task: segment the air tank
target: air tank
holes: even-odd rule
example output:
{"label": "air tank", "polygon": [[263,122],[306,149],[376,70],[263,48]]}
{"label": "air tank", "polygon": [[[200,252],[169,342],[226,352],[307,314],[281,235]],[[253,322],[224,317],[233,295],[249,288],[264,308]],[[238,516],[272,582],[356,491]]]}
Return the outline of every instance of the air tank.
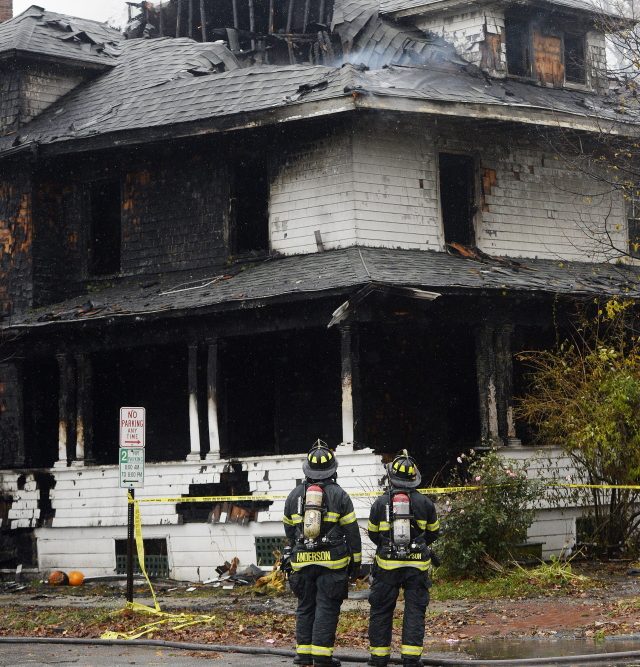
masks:
{"label": "air tank", "polygon": [[305,504],[305,509],[303,525],[303,534],[305,539],[315,540],[319,537],[321,529],[322,523],[323,489],[317,485],[311,485],[306,489]]}
{"label": "air tank", "polygon": [[393,541],[396,547],[407,547],[410,542],[410,514],[410,500],[408,495],[404,493],[396,493],[393,497],[392,501],[393,505]]}

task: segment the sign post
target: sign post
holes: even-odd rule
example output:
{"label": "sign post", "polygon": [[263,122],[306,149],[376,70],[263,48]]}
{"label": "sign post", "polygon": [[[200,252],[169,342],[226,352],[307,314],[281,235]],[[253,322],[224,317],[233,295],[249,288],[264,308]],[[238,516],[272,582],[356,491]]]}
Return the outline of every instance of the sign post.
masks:
{"label": "sign post", "polygon": [[[128,489],[128,495],[135,499],[135,488],[143,488],[144,484],[146,417],[145,407],[122,407],[120,411],[119,430],[119,457],[120,487]],[[128,501],[127,518],[127,602],[133,602],[133,562],[135,535],[135,528],[134,524],[135,514],[134,504]]]}

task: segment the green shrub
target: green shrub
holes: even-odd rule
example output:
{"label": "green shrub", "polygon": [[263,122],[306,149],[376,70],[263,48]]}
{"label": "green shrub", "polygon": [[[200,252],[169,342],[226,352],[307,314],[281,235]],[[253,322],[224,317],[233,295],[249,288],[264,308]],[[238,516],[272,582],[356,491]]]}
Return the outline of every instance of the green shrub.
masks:
{"label": "green shrub", "polygon": [[472,451],[469,455],[462,454],[458,459],[459,464],[450,481],[451,486],[479,487],[479,489],[454,493],[446,498],[441,510],[442,535],[437,547],[445,572],[454,576],[466,573],[477,576],[485,575],[493,562],[502,563],[512,559],[511,551],[515,545],[523,542],[535,515],[531,505],[540,495],[540,483],[527,478],[525,468],[516,461],[503,458],[494,450],[480,454]]}

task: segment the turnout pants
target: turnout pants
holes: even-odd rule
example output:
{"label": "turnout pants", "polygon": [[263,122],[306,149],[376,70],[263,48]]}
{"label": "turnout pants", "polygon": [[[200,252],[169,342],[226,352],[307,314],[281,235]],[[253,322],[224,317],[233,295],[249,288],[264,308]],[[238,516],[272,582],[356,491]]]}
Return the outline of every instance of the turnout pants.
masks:
{"label": "turnout pants", "polygon": [[371,588],[369,600],[370,606],[369,636],[371,657],[377,659],[376,664],[387,664],[390,654],[393,615],[400,588],[404,588],[404,597],[405,601],[402,634],[402,643],[401,652],[404,664],[418,663],[422,653],[425,630],[425,615],[429,600],[429,592],[430,580],[428,574],[411,567],[401,567],[394,570],[385,570],[377,569]]}
{"label": "turnout pants", "polygon": [[309,565],[290,575],[289,579],[291,589],[298,599],[296,615],[296,627],[297,653],[299,658],[308,658],[308,664],[320,665],[331,664],[337,625],[342,601],[346,598],[348,590],[348,577],[346,568],[339,570],[333,570],[317,565]]}

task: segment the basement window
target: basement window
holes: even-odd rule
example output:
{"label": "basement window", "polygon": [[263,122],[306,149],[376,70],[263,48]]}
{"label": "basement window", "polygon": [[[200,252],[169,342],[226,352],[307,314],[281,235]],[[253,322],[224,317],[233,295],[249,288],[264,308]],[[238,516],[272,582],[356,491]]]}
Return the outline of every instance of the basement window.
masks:
{"label": "basement window", "polygon": [[456,243],[468,246],[475,246],[474,216],[476,211],[475,200],[475,166],[474,159],[467,155],[440,153],[439,158],[439,174],[441,210],[445,241],[446,244]]}
{"label": "basement window", "polygon": [[582,34],[572,34],[564,33],[564,40],[565,79],[567,82],[584,84],[586,81],[585,56],[585,36]]}
{"label": "basement window", "polygon": [[267,159],[266,154],[246,154],[241,155],[231,164],[230,183],[230,208],[229,235],[230,251],[232,255],[263,254],[269,250],[269,184]]}
{"label": "basement window", "polygon": [[94,182],[88,185],[89,233],[89,273],[94,276],[114,274],[120,272],[121,254],[121,185],[119,179],[109,179]]}
{"label": "basement window", "polygon": [[[145,568],[150,577],[168,578],[170,573],[166,539],[143,539]],[[127,558],[127,540],[123,539],[116,539],[115,544],[116,566],[116,574],[126,574]],[[134,548],[134,574],[141,574],[138,557]]]}

